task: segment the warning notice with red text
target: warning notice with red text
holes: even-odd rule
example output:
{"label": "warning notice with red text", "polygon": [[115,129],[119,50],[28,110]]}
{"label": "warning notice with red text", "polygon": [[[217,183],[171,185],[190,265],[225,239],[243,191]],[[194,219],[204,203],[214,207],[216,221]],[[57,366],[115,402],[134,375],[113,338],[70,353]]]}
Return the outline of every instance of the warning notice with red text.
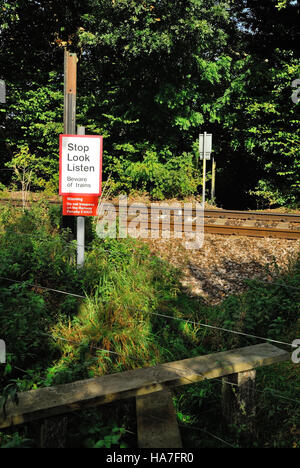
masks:
{"label": "warning notice with red text", "polygon": [[96,216],[97,214],[98,200],[99,196],[71,196],[63,196],[63,216]]}

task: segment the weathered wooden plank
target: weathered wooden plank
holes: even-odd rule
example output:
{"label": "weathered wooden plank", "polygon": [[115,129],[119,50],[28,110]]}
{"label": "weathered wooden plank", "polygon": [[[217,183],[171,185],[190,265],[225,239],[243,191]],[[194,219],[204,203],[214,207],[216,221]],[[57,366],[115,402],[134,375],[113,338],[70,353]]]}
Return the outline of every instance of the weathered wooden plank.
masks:
{"label": "weathered wooden plank", "polygon": [[191,358],[160,365],[154,367],[132,370],[96,378],[78,381],[72,383],[33,390],[18,394],[19,402],[17,406],[9,401],[6,406],[6,417],[0,411],[0,428],[7,427],[55,415],[67,413],[87,407],[109,403],[113,401],[125,398],[153,393],[169,387],[188,384],[206,379],[210,379],[248,370],[261,366],[268,365],[289,359],[289,353],[264,342],[263,344],[251,346],[229,351]]}
{"label": "weathered wooden plank", "polygon": [[170,390],[165,390],[148,395],[136,396],[136,403],[137,428],[138,440],[138,448],[182,448],[181,438],[177,422],[175,410],[172,400],[172,396]]}

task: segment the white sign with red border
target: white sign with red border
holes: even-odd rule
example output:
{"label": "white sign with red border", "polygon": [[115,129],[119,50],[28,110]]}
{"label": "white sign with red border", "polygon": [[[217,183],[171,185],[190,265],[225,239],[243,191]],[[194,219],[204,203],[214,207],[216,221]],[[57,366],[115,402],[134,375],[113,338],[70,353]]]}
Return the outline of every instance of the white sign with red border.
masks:
{"label": "white sign with red border", "polygon": [[102,165],[103,137],[94,135],[60,135],[60,142],[59,147],[60,151],[59,174],[59,195],[67,195],[71,194],[76,195],[101,195],[102,173]]}

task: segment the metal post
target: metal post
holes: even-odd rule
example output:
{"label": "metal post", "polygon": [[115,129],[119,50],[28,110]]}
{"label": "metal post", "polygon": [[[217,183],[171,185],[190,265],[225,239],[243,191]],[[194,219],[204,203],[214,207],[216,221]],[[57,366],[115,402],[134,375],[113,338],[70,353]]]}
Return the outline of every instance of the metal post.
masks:
{"label": "metal post", "polygon": [[204,132],[203,139],[203,182],[202,195],[202,199],[203,207],[204,209],[205,197],[205,193],[206,175],[206,152],[205,154],[206,146],[206,132]]}
{"label": "metal post", "polygon": [[[75,53],[70,53],[65,48],[64,53],[64,134],[76,134],[76,97],[77,75],[77,57]],[[63,216],[63,227],[68,228],[74,233],[74,226],[75,216]]]}
{"label": "metal post", "polygon": [[64,134],[75,134],[76,124],[76,97],[77,75],[77,57],[75,53],[69,53],[65,48],[64,55]]}
{"label": "metal post", "polygon": [[216,167],[216,162],[214,158],[214,156],[212,156],[212,171],[211,194],[211,200],[214,200],[215,198],[215,185]]}
{"label": "metal post", "polygon": [[[85,218],[83,217],[77,217],[77,264],[78,268],[80,268],[84,266],[85,243]],[[77,128],[77,134],[80,135],[85,135],[85,127],[79,126]]]}
{"label": "metal post", "polygon": [[0,80],[0,103],[6,103],[6,85],[4,80]]}

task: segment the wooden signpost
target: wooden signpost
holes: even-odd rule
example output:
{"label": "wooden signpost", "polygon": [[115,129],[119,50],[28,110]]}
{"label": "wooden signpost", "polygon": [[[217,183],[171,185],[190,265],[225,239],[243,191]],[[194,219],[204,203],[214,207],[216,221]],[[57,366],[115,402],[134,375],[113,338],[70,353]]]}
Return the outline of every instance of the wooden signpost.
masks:
{"label": "wooden signpost", "polygon": [[[76,98],[77,76],[77,58],[76,54],[72,54],[65,49],[64,50],[64,134],[76,134]],[[74,230],[74,217],[68,216],[63,216],[63,227],[68,228],[73,232]]]}
{"label": "wooden signpost", "polygon": [[76,124],[76,97],[77,75],[77,54],[68,52],[65,48],[64,55],[64,134],[75,134]]}
{"label": "wooden signpost", "polygon": [[[65,48],[64,55],[64,134],[60,136],[60,157],[59,194],[63,196],[63,215],[69,218],[77,216],[77,263],[78,267],[84,266],[85,216],[93,216],[97,215],[98,198],[101,194],[102,161],[103,141],[102,136],[90,135],[85,135],[85,127],[78,126],[76,136],[76,98],[77,76],[77,54],[68,52]],[[64,224],[71,228],[71,223],[67,222]]]}

